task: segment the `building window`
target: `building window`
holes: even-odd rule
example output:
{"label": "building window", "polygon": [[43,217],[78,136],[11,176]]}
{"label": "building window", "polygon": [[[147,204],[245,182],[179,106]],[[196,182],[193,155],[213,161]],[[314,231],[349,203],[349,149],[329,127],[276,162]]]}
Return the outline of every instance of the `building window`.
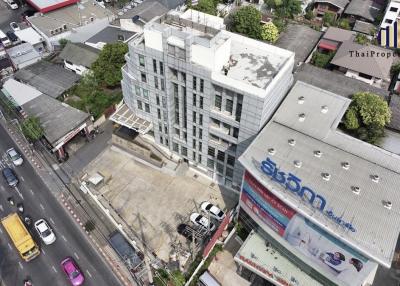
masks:
{"label": "building window", "polygon": [[201,165],[202,161],[202,157],[200,153],[198,156],[198,161]]}
{"label": "building window", "polygon": [[157,90],[159,87],[158,83],[158,79],[155,75],[154,78],[154,85]]}
{"label": "building window", "polygon": [[148,103],[145,103],[145,111],[148,113],[150,113],[150,107]]}
{"label": "building window", "polygon": [[173,82],[173,87],[174,97],[178,97],[178,84],[174,83]]}
{"label": "building window", "polygon": [[192,119],[193,123],[196,123],[196,113],[197,112],[193,111]]}
{"label": "building window", "polygon": [[144,89],[142,89],[143,93],[143,97],[148,100],[149,98],[149,94],[148,90]]}
{"label": "building window", "polygon": [[199,114],[199,123],[202,127],[203,123],[203,114]]}
{"label": "building window", "polygon": [[233,100],[229,99],[227,99],[226,102],[225,110],[231,115],[233,111]]}
{"label": "building window", "polygon": [[139,55],[139,64],[141,67],[145,67],[145,59],[143,55]]}
{"label": "building window", "polygon": [[175,56],[175,46],[174,46],[170,44],[168,44],[168,54],[174,56]]}
{"label": "building window", "polygon": [[164,131],[167,135],[168,131],[168,127],[166,126],[164,126]]}
{"label": "building window", "polygon": [[183,132],[183,137],[186,142],[187,142],[187,132]]}
{"label": "building window", "polygon": [[197,90],[197,79],[194,75],[193,78],[193,90]]}
{"label": "building window", "polygon": [[390,7],[390,12],[397,12],[398,10],[398,8],[394,7]]}
{"label": "building window", "polygon": [[193,94],[193,106],[196,106],[197,98],[196,99],[196,94]]}
{"label": "building window", "polygon": [[164,109],[163,111],[163,117],[166,122],[167,120],[167,113]]}
{"label": "building window", "polygon": [[139,109],[142,110],[143,110],[142,102],[139,100],[137,100],[137,104]]}
{"label": "building window", "polygon": [[164,138],[160,136],[160,143],[163,144],[164,144],[163,139]]}
{"label": "building window", "polygon": [[224,169],[224,165],[220,163],[217,163],[216,165],[216,169],[217,173],[222,174],[223,174]]}
{"label": "building window", "polygon": [[211,169],[214,169],[214,160],[213,160],[209,158],[207,160],[207,167]]}
{"label": "building window", "polygon": [[240,101],[238,100],[236,107],[236,112],[235,117],[236,121],[240,122],[241,116],[242,107],[242,103],[240,99]]}
{"label": "building window", "polygon": [[180,122],[179,117],[179,112],[176,112],[175,115],[175,124],[179,124],[179,120]]}
{"label": "building window", "polygon": [[211,147],[208,147],[208,155],[214,157],[215,157],[215,148]]}
{"label": "building window", "polygon": [[196,153],[194,150],[192,153],[192,157],[195,162],[196,159]]}
{"label": "building window", "polygon": [[185,59],[186,58],[185,51],[184,49],[178,48],[177,47],[178,54],[178,58],[183,59]]}
{"label": "building window", "polygon": [[135,86],[135,92],[137,96],[140,96],[141,94],[141,88],[139,86]]}
{"label": "building window", "polygon": [[221,111],[222,103],[222,96],[218,95],[215,95],[215,100],[214,104],[215,108],[219,110],[220,111]]}
{"label": "building window", "polygon": [[233,167],[234,167],[235,163],[235,157],[231,155],[228,155],[227,160],[227,164]]}
{"label": "building window", "polygon": [[198,147],[199,147],[198,149],[201,153],[202,149],[202,142],[199,142]]}
{"label": "building window", "polygon": [[164,69],[163,62],[159,62],[160,71],[160,75],[164,75]]}
{"label": "building window", "polygon": [[229,168],[226,168],[226,177],[233,178],[233,169]]}
{"label": "building window", "polygon": [[179,152],[179,148],[178,144],[174,142],[173,145],[173,151],[178,153]]}
{"label": "building window", "polygon": [[202,79],[200,79],[200,92],[203,93],[204,91],[204,80]]}
{"label": "building window", "polygon": [[193,135],[195,138],[196,134],[196,126],[193,126]]}
{"label": "building window", "polygon": [[167,138],[165,140],[165,145],[168,146],[169,146],[169,142]]}
{"label": "building window", "polygon": [[161,83],[161,90],[164,91],[165,89],[165,82],[163,78],[162,77],[160,81]]}
{"label": "building window", "polygon": [[142,72],[141,75],[141,81],[146,83],[147,82],[146,75],[146,74]]}
{"label": "building window", "polygon": [[187,156],[187,147],[182,146],[181,149],[181,153],[183,156]]}
{"label": "building window", "polygon": [[167,104],[166,97],[163,96],[162,99],[162,104],[165,109],[167,105],[166,102]]}
{"label": "building window", "polygon": [[182,72],[181,71],[181,75],[182,81],[186,83],[186,73]]}
{"label": "building window", "polygon": [[157,109],[157,113],[158,119],[161,119],[161,113],[160,109]]}
{"label": "building window", "polygon": [[209,138],[214,141],[219,143],[219,137],[213,134],[209,134]]}
{"label": "building window", "polygon": [[160,100],[159,95],[156,95],[156,103],[159,107],[160,103]]}
{"label": "building window", "polygon": [[178,78],[178,71],[176,69],[170,68],[172,75],[172,79],[177,80]]}
{"label": "building window", "polygon": [[197,140],[193,139],[192,144],[193,149],[197,148],[196,147],[196,141]]}
{"label": "building window", "polygon": [[202,110],[203,108],[203,103],[204,99],[201,95],[200,97],[199,102],[199,106]]}
{"label": "building window", "polygon": [[180,136],[180,130],[178,128],[174,128],[174,134],[178,136],[179,138]]}
{"label": "building window", "polygon": [[392,22],[394,21],[390,19],[386,19],[385,22],[385,23],[390,24],[394,23]]}
{"label": "building window", "polygon": [[202,139],[202,129],[199,128],[199,139]]}
{"label": "building window", "polygon": [[153,72],[156,73],[157,73],[157,62],[154,58],[153,60]]}
{"label": "building window", "polygon": [[238,138],[239,130],[238,128],[234,127],[233,130],[233,136],[234,138]]}
{"label": "building window", "polygon": [[225,152],[218,150],[217,157],[217,159],[223,162],[224,162],[225,158]]}
{"label": "building window", "polygon": [[159,126],[159,132],[163,133],[162,132],[162,127],[160,122],[158,128]]}

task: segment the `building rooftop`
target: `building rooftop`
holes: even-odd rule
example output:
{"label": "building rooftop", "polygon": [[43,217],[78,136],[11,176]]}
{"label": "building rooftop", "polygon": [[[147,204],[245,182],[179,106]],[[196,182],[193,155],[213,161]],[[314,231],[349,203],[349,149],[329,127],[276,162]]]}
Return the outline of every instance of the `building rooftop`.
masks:
{"label": "building rooftop", "polygon": [[167,13],[170,9],[162,4],[162,3],[156,0],[146,0],[141,3],[137,6],[130,10],[129,10],[121,16],[118,17],[121,19],[131,19],[135,16],[138,16],[146,22],[149,22],[156,17],[162,16],[163,15]]}
{"label": "building rooftop", "polygon": [[16,104],[16,106],[21,106],[27,102],[41,95],[42,93],[36,89],[28,85],[19,82],[13,79],[9,79],[3,84],[3,88],[2,90],[4,94]]}
{"label": "building rooftop", "polygon": [[35,45],[41,42],[43,42],[43,38],[31,27],[28,27],[28,28],[17,31],[14,32],[17,37],[22,41],[24,41],[31,44],[31,45]]}
{"label": "building rooftop", "polygon": [[81,43],[74,43],[68,42],[64,48],[59,55],[59,59],[60,58],[71,63],[77,65],[81,65],[90,68],[93,63],[95,62],[98,57],[100,51],[99,50]]}
{"label": "building rooftop", "polygon": [[289,50],[295,53],[295,64],[305,61],[308,57],[321,37],[322,33],[304,25],[294,24],[289,24],[286,28],[280,35],[275,45],[281,48]]}
{"label": "building rooftop", "polygon": [[355,38],[356,34],[355,32],[338,28],[334,27],[329,27],[326,31],[323,36],[323,39],[329,40],[341,43],[342,42],[352,40]]}
{"label": "building rooftop", "polygon": [[26,19],[37,29],[49,37],[80,27],[97,20],[107,18],[112,19],[113,15],[109,10],[105,9],[98,5],[94,5],[92,0],[82,0],[78,4],[65,7],[49,12],[43,15],[37,14]]}
{"label": "building rooftop", "polygon": [[349,2],[348,0],[316,0],[315,3],[328,3],[333,5],[342,9],[344,9]]}
{"label": "building rooftop", "polygon": [[6,50],[11,60],[16,67],[17,67],[22,64],[37,59],[35,60],[40,60],[41,58],[40,54],[38,53],[30,43],[23,43],[21,44],[13,47]]}
{"label": "building rooftop", "polygon": [[61,8],[65,6],[71,5],[76,3],[79,1],[77,0],[27,0],[28,3],[39,12],[44,13]]}
{"label": "building rooftop", "polygon": [[[388,79],[390,76],[390,69],[393,63],[392,51],[377,46],[371,45],[361,45],[351,41],[346,41],[341,44],[334,57],[331,61],[331,64],[349,69],[358,72],[368,75],[383,79]],[[391,55],[388,57],[385,55],[389,53]],[[360,54],[356,57],[356,52]],[[366,55],[374,55],[372,56],[364,56]],[[384,54],[384,56],[380,55]]]}
{"label": "building rooftop", "polygon": [[80,78],[77,74],[62,67],[61,65],[53,64],[47,61],[39,61],[39,62],[19,70],[13,75],[16,79],[31,86],[35,88],[41,92],[54,98],[58,98],[60,96],[78,82]]}
{"label": "building rooftop", "polygon": [[344,12],[345,14],[350,15],[357,16],[363,18],[372,22],[374,22],[379,13],[381,12],[383,7],[382,5],[377,3],[373,0],[351,0],[349,4],[346,8]]}
{"label": "building rooftop", "polygon": [[115,43],[119,41],[125,42],[137,34],[134,32],[122,30],[120,27],[112,26],[108,26],[90,38],[84,43],[88,44],[92,44],[105,43],[103,44],[111,43]]}
{"label": "building rooftop", "polygon": [[357,19],[353,28],[353,31],[369,35],[373,34],[371,33],[376,30],[376,28],[374,24],[358,20]]}
{"label": "building rooftop", "polygon": [[[400,156],[396,155],[347,135],[336,129],[351,100],[299,81],[294,86],[272,119],[259,134],[239,160],[249,172],[276,196],[292,208],[341,241],[346,243],[363,254],[390,268],[399,232],[400,214],[397,210],[400,203],[400,198],[397,193],[397,187],[400,183]],[[301,179],[301,185],[306,186],[325,200],[326,204],[313,205],[305,203],[304,199],[292,192],[262,171],[260,162],[269,158],[275,162],[281,171],[288,172]],[[333,217],[340,217],[340,225]],[[294,138],[291,144],[287,143]]]}
{"label": "building rooftop", "polygon": [[391,120],[388,126],[390,128],[396,130],[400,130],[400,96],[396,94],[392,94],[389,102],[389,106],[392,112],[392,115]]}

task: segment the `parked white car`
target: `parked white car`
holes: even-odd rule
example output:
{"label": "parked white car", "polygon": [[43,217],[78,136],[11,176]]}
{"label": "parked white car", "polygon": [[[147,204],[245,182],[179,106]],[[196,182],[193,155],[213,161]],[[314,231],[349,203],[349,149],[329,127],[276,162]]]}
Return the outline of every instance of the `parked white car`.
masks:
{"label": "parked white car", "polygon": [[7,3],[12,10],[14,10],[18,9],[18,5],[12,0],[7,0]]}
{"label": "parked white car", "polygon": [[41,220],[36,221],[34,225],[34,226],[40,237],[46,245],[49,245],[55,242],[56,241],[56,237],[53,231],[49,225],[44,219],[39,219]]}
{"label": "parked white car", "polygon": [[225,213],[216,206],[211,203],[206,201],[201,204],[201,209],[206,213],[210,213],[210,216],[213,217],[219,221],[222,221],[225,217]]}
{"label": "parked white car", "polygon": [[16,31],[20,31],[20,28],[16,22],[11,22],[10,25],[11,29],[15,32]]}
{"label": "parked white car", "polygon": [[211,231],[215,230],[215,225],[202,215],[198,213],[193,213],[190,215],[190,219],[193,224],[207,230],[208,229]]}
{"label": "parked white car", "polygon": [[15,166],[19,166],[23,164],[23,159],[21,155],[13,148],[11,148],[6,151],[7,155],[12,162]]}

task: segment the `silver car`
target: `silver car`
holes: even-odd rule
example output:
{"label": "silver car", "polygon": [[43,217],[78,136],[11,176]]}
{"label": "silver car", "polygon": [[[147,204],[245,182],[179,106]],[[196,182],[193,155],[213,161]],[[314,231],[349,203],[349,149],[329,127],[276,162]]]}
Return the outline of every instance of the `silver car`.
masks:
{"label": "silver car", "polygon": [[15,166],[19,166],[22,165],[23,161],[23,159],[21,155],[13,148],[11,148],[6,151],[6,152],[9,158],[13,163]]}

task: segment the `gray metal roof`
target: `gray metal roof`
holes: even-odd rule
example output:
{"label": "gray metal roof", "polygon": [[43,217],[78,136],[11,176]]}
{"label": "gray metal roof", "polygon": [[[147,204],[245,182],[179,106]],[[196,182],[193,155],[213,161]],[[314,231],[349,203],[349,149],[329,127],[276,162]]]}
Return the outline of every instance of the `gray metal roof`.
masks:
{"label": "gray metal roof", "polygon": [[114,43],[120,41],[120,37],[123,37],[124,41],[128,40],[136,34],[135,32],[127,31],[123,30],[119,27],[112,26],[108,26],[87,40],[86,41],[86,42],[91,43]]}
{"label": "gray metal roof", "polygon": [[53,98],[44,94],[43,94],[23,104],[22,107],[28,115],[34,116],[38,117],[45,132],[45,137],[51,144],[55,144],[60,139],[71,131],[82,125],[90,116],[90,115],[72,107]]}
{"label": "gray metal roof", "polygon": [[16,79],[29,85],[34,87],[40,91],[52,97],[56,98],[60,96],[67,90],[71,88],[80,78],[77,74],[71,71],[65,69],[60,65],[53,64],[47,61],[41,61],[39,62],[19,70],[13,75]]}
{"label": "gray metal roof", "polygon": [[389,106],[391,110],[392,114],[391,120],[388,126],[389,128],[400,131],[400,96],[396,94],[392,94],[390,99]]}
{"label": "gray metal roof", "polygon": [[[266,125],[239,160],[245,168],[273,193],[294,209],[342,241],[387,267],[390,267],[399,233],[400,225],[400,197],[397,190],[400,183],[400,156],[396,155],[347,135],[335,129],[350,103],[349,99],[298,81],[288,95],[270,122]],[[355,233],[340,226],[325,214],[308,204],[301,198],[263,173],[260,168],[261,164],[268,156],[274,161],[281,171],[290,172],[302,180],[301,184],[310,188],[326,200],[325,210],[330,210],[355,227]],[[389,210],[383,206],[385,201],[390,201],[393,207]],[[379,182],[372,182],[371,175],[379,175]],[[357,195],[351,190],[355,186],[359,187],[361,192]],[[328,181],[322,178],[322,173],[327,173],[331,176]],[[293,166],[296,159],[302,163],[300,168]],[[299,122],[299,116],[303,112],[305,116],[304,122]],[[288,145],[289,139],[295,139],[295,146]],[[314,155],[315,150],[323,154],[319,158]],[[343,168],[343,161],[350,164],[348,169]],[[268,150],[274,148],[275,152],[272,156]],[[303,103],[298,99],[304,97]],[[325,112],[321,112],[325,106]]]}
{"label": "gray metal roof", "polygon": [[[372,76],[379,78],[386,79],[390,77],[390,69],[393,63],[393,57],[363,56],[355,56],[354,52],[362,53],[366,55],[372,52],[376,55],[380,55],[382,53],[392,53],[391,51],[377,46],[371,45],[361,45],[351,41],[346,41],[341,44],[334,57],[331,61],[331,65],[332,64],[366,74]],[[354,56],[350,53],[352,51]]]}
{"label": "gray metal roof", "polygon": [[315,3],[328,3],[340,8],[344,9],[349,2],[348,0],[316,0]]}
{"label": "gray metal roof", "polygon": [[68,42],[66,46],[64,48],[59,55],[61,59],[65,60],[77,65],[82,65],[88,68],[92,67],[91,66],[96,60],[100,51],[96,49],[80,43],[74,43]]}
{"label": "gray metal roof", "polygon": [[382,5],[381,5],[377,3],[376,4],[374,0],[351,0],[349,4],[345,10],[344,13],[350,15],[358,16],[365,19],[370,21],[373,22],[383,8]]}
{"label": "gray metal roof", "polygon": [[357,19],[353,28],[353,31],[366,34],[369,35],[371,35],[371,31],[374,31],[376,28],[377,27],[373,24],[366,22],[358,20]]}
{"label": "gray metal roof", "polygon": [[169,11],[169,8],[168,8],[158,1],[156,0],[146,0],[134,8],[130,10],[123,15],[118,17],[124,19],[131,19],[135,16],[138,15],[142,19],[147,22],[151,21],[153,18],[161,16],[165,14]]}
{"label": "gray metal roof", "polygon": [[39,60],[41,58],[40,54],[36,51],[32,45],[28,43],[23,43],[21,44],[13,47],[6,50],[12,62],[17,66],[24,63],[35,59]]}
{"label": "gray metal roof", "polygon": [[282,32],[278,40],[275,45],[281,48],[289,50],[295,52],[295,63],[304,62],[311,52],[317,43],[320,38],[322,33],[311,28],[307,26],[295,24],[289,24],[286,28],[284,32]]}
{"label": "gray metal roof", "polygon": [[357,34],[352,31],[347,30],[334,27],[329,27],[323,36],[323,38],[329,40],[337,42],[342,42],[350,40],[353,40]]}

